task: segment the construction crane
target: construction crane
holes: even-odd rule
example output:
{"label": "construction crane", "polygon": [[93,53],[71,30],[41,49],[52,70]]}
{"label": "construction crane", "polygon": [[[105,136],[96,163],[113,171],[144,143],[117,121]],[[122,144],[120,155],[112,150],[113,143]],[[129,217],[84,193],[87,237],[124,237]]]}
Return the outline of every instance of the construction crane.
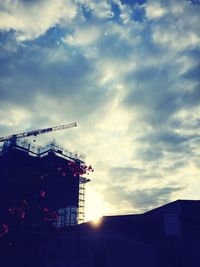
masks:
{"label": "construction crane", "polygon": [[77,127],[77,123],[75,122],[73,123],[71,123],[63,125],[57,126],[41,129],[25,132],[8,136],[4,137],[0,137],[0,142],[4,142],[7,141],[12,140],[12,142],[17,140],[17,139],[26,137],[35,136],[49,132],[56,131],[73,127]]}

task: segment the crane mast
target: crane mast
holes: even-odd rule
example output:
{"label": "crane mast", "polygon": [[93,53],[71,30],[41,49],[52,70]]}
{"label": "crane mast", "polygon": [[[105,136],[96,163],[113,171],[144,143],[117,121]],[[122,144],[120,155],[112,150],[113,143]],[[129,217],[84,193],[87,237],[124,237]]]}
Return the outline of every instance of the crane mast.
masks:
{"label": "crane mast", "polygon": [[17,140],[17,139],[26,137],[35,136],[46,133],[50,132],[55,131],[66,129],[74,127],[77,127],[77,123],[75,122],[73,123],[66,124],[58,126],[57,126],[41,129],[34,130],[32,131],[24,132],[17,134],[10,135],[5,137],[0,137],[0,142],[4,142],[10,140]]}

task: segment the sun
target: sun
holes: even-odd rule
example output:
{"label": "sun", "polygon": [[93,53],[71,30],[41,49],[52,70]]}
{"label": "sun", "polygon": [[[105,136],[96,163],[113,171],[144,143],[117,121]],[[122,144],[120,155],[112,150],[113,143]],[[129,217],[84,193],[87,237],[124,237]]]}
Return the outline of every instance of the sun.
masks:
{"label": "sun", "polygon": [[88,188],[86,193],[86,197],[85,214],[85,220],[88,221],[92,221],[97,224],[99,221],[100,223],[100,219],[105,213],[106,205],[100,193],[99,193],[93,189]]}
{"label": "sun", "polygon": [[90,221],[90,222],[93,227],[93,228],[97,228],[101,225],[103,218],[104,217],[100,217],[96,218]]}

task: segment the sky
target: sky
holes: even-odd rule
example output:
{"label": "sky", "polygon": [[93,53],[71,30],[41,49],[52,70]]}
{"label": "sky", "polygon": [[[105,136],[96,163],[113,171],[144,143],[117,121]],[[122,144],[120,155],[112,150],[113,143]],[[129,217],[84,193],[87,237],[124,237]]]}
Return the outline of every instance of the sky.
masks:
{"label": "sky", "polygon": [[92,181],[87,184],[86,197],[86,220],[103,215],[140,213],[178,199],[200,199],[200,34],[199,24],[200,1],[196,0],[81,0],[1,0],[0,5],[0,135],[4,136],[25,131],[59,125],[77,121],[78,127],[43,135],[37,137],[36,144],[44,144],[54,139],[62,146],[71,151],[86,155],[86,163],[93,166],[95,171],[87,177]]}

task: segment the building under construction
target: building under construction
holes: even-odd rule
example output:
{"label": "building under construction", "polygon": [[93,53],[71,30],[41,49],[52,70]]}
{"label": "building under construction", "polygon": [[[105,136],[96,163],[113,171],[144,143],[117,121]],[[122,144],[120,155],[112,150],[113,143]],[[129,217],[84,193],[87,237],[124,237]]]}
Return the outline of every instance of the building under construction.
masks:
{"label": "building under construction", "polygon": [[[25,139],[19,139],[12,136],[7,138],[0,150],[0,171],[1,175],[0,200],[0,217],[4,217],[10,211],[14,211],[23,204],[39,207],[45,211],[51,210],[56,211],[57,215],[56,219],[54,223],[58,228],[62,227],[75,225],[84,221],[85,184],[91,180],[81,176],[85,173],[78,170],[85,164],[82,156],[64,150],[53,142],[45,146],[31,146],[29,142]],[[21,134],[20,138],[38,134],[38,130],[29,134],[32,132]],[[40,130],[39,134],[54,128],[47,128],[49,129]]]}

